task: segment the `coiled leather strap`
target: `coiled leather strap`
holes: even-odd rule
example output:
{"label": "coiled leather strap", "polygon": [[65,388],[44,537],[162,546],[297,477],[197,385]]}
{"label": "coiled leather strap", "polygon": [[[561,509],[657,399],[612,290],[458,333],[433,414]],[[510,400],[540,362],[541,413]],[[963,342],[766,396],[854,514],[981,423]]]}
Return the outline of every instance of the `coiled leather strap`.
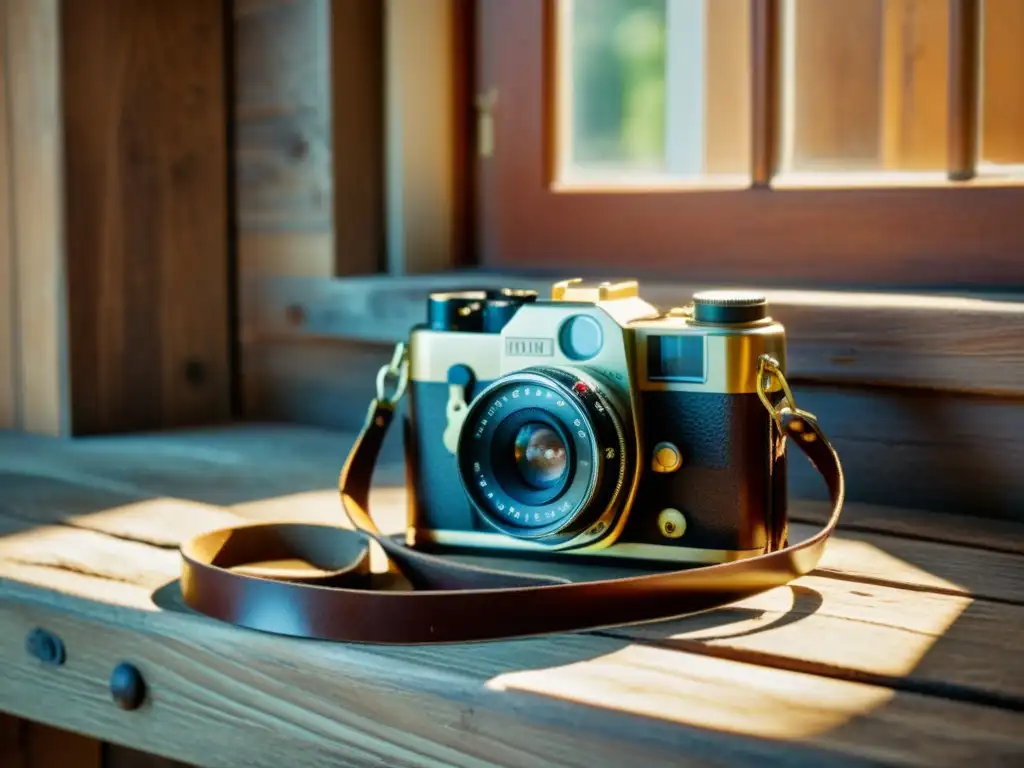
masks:
{"label": "coiled leather strap", "polygon": [[[386,431],[394,416],[394,404],[375,400],[368,419],[345,464],[339,481],[342,506],[357,530],[306,524],[260,524],[219,530],[195,538],[182,545],[182,595],[189,606],[205,614],[241,626],[284,635],[342,641],[399,644],[474,641],[527,636],[660,620],[719,607],[786,583],[814,569],[839,518],[844,496],[844,482],[839,458],[812,415],[783,406],[776,413],[782,431],[810,460],[827,484],[833,508],[828,524],[811,538],[754,558],[704,567],[582,583],[479,568],[411,549],[380,533],[372,519],[369,506],[371,478]],[[395,568],[413,584],[414,590],[392,591],[369,588],[369,541],[377,541]],[[232,570],[247,564],[288,559],[303,559],[325,572],[313,578],[276,579]]]}

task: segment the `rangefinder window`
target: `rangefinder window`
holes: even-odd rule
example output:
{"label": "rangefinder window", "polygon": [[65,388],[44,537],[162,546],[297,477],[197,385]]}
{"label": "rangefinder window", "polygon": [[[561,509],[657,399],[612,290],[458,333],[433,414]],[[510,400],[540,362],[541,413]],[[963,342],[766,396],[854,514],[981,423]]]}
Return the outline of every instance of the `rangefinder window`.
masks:
{"label": "rangefinder window", "polygon": [[649,335],[648,340],[648,380],[656,381],[704,382],[706,378],[705,363],[705,337],[701,335]]}

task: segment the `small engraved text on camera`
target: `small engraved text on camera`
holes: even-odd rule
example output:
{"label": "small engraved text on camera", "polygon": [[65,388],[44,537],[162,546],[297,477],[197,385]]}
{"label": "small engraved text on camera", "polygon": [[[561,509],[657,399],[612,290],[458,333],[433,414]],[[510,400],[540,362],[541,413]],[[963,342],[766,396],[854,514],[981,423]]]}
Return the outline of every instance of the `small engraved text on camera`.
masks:
{"label": "small engraved text on camera", "polygon": [[506,355],[512,357],[554,356],[554,346],[553,339],[547,338],[536,338],[510,337],[506,339],[505,348]]}

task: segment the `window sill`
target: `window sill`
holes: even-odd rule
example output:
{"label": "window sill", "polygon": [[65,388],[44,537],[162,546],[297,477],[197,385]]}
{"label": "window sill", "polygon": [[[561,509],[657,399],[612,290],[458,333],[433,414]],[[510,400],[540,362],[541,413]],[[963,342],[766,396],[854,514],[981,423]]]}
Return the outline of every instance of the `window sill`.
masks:
{"label": "window sill", "polygon": [[[788,369],[793,381],[833,384],[905,387],[1006,396],[1024,395],[1024,295],[976,296],[929,293],[859,292],[823,290],[768,290],[773,316],[785,324],[788,334]],[[547,296],[552,279],[519,275],[467,271],[450,273],[397,277],[379,275],[338,279],[275,277],[242,278],[241,342],[333,339],[369,343],[391,343],[406,337],[411,326],[424,320],[426,296],[434,290],[480,287],[534,288]],[[651,281],[641,284],[641,294],[658,306],[681,305],[700,285]]]}

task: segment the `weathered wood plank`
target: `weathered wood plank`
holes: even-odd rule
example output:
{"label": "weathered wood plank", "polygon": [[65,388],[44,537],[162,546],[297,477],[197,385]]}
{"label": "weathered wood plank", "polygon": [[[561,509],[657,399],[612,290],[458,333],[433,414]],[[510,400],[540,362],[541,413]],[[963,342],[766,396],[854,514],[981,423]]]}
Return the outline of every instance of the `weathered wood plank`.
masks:
{"label": "weathered wood plank", "polygon": [[8,71],[9,133],[12,200],[9,222],[15,232],[18,264],[15,287],[18,294],[16,326],[18,337],[20,427],[26,431],[55,435],[67,429],[67,393],[63,384],[65,365],[65,316],[63,282],[65,257],[63,131],[61,101],[61,69],[60,2],[56,0],[6,0],[6,67]]}
{"label": "weathered wood plank", "polygon": [[[1007,759],[1020,751],[1019,732],[1024,683],[1011,657],[1022,626],[1024,569],[1020,555],[875,533],[845,533],[830,545],[822,574],[707,615],[591,636],[443,648],[370,649],[320,643],[300,643],[237,630],[185,614],[173,581],[178,571],[173,540],[244,517],[335,520],[337,500],[330,483],[310,491],[299,467],[312,465],[312,477],[335,469],[330,432],[257,427],[62,443],[29,438],[0,439],[5,471],[0,527],[1,657],[15,659],[0,706],[34,718],[58,690],[67,704],[58,715],[48,707],[46,721],[198,764],[217,764],[217,751],[197,721],[216,712],[222,749],[252,765],[269,765],[287,751],[352,765],[438,760],[467,765],[485,755],[495,764],[531,764],[541,757],[508,752],[516,742],[543,743],[553,764],[618,764],[630,753],[656,765],[688,749],[700,760],[728,754],[742,763],[756,755],[792,759],[793,738],[816,763],[837,755],[946,762]],[[35,623],[61,633],[76,659],[40,684],[36,703],[25,704],[20,637]],[[137,714],[115,711],[98,684],[121,657],[138,662],[152,684],[153,702]],[[145,495],[188,495],[192,479],[202,496],[217,482],[237,493],[242,478],[273,474],[279,475],[271,498],[246,497],[232,510]],[[402,527],[402,489],[385,485],[374,500],[389,529]],[[187,746],[165,734],[183,727],[198,734]],[[937,526],[932,537],[956,539],[959,528]],[[268,743],[263,725],[274,722],[275,741]],[[424,723],[423,710],[440,717]],[[794,538],[810,529],[797,523]],[[150,476],[144,465],[163,467]]]}
{"label": "weathered wood plank", "polygon": [[361,0],[330,0],[329,5],[331,40],[330,84],[331,94],[335,250],[333,275],[373,274],[381,271],[385,264],[385,155],[386,129],[384,115],[385,87],[384,24],[385,2],[366,3]]}
{"label": "weathered wood plank", "polygon": [[650,641],[655,645],[832,677],[869,682],[905,690],[1020,709],[1024,707],[1024,671],[1007,656],[1007,650],[1016,646],[1024,625],[1024,606],[999,604],[968,598],[811,576],[796,581],[790,589],[775,590],[712,613],[654,625],[628,627],[608,632],[611,636]]}
{"label": "weathered wood plank", "polygon": [[11,186],[10,167],[9,103],[10,75],[6,64],[7,56],[7,0],[0,0],[0,429],[15,429],[20,426],[19,397],[16,369],[21,364],[16,343],[17,334],[15,320],[17,315],[15,251],[10,215],[14,191]]}
{"label": "weathered wood plank", "polygon": [[[6,583],[0,607],[0,653],[9,660],[0,697],[2,707],[152,752],[209,766],[231,761],[251,765],[355,765],[444,763],[454,765],[619,765],[638,760],[646,765],[676,764],[682,751],[700,763],[717,760],[745,764],[757,759],[801,759],[824,765],[852,757],[948,764],[966,760],[1005,759],[1022,754],[1020,714],[866,685],[588,636],[451,647],[384,649],[292,641],[239,630],[171,610],[147,613],[117,608],[100,620],[90,615],[91,608],[64,597],[62,606],[36,604],[31,589]],[[150,701],[136,713],[116,709],[99,683],[121,658],[135,662],[149,682]],[[31,627],[40,625],[60,635],[73,653],[62,669],[41,671],[23,655],[18,642]]]}
{"label": "weathered wood plank", "polygon": [[391,359],[391,350],[380,345],[359,343],[275,341],[266,342],[242,337],[241,353],[244,363],[242,373],[243,413],[246,419],[290,422],[350,431],[359,429],[365,416],[366,405],[374,393],[374,378],[377,370]]}
{"label": "weathered wood plank", "polygon": [[238,224],[240,231],[284,231],[331,232],[331,134],[328,5],[327,0],[301,0],[295,2],[244,0],[233,4],[235,69],[234,110],[235,120]]}
{"label": "weathered wood plank", "polygon": [[222,421],[231,416],[230,383],[224,35],[221,5],[200,0],[165,3],[158,0],[103,0],[99,2],[62,4],[64,28],[75,31],[64,38],[62,54],[67,157],[68,289],[72,429],[76,434],[146,429]]}
{"label": "weathered wood plank", "polygon": [[[845,534],[830,545],[821,572],[841,578],[812,577],[796,584],[794,594],[783,589],[704,617],[695,617],[667,627],[659,625],[638,638],[705,637],[707,627],[718,628],[725,645],[743,657],[771,658],[778,664],[851,677],[906,677],[909,685],[940,690],[946,685],[978,691],[980,696],[1024,698],[1024,678],[1000,670],[1005,660],[1000,649],[1010,647],[1024,623],[1024,607],[984,602],[986,597],[1023,604],[1024,563],[1019,556],[868,533]],[[178,565],[172,543],[202,531],[248,519],[301,519],[332,523],[340,521],[334,489],[296,493],[239,504],[232,511],[165,498],[137,502],[104,489],[93,514],[61,512],[60,498],[89,495],[90,489],[47,478],[28,478],[17,480],[0,517],[0,556],[15,562],[18,578],[53,586],[54,571],[70,571],[152,590],[173,579]],[[373,499],[383,530],[400,531],[404,524],[404,491],[384,488]],[[260,475],[274,471],[267,460],[249,462],[245,471]],[[146,597],[119,586],[119,596],[146,603]],[[218,465],[218,480],[232,485],[231,472]],[[794,539],[810,533],[811,526],[794,525]],[[931,661],[927,669],[913,666],[923,656]],[[166,459],[165,451],[153,450],[147,455]],[[56,494],[46,495],[46,484],[57,486]],[[831,636],[844,637],[844,644],[827,641]],[[163,548],[155,551],[141,542],[153,542]],[[978,660],[965,666],[963,659]]]}
{"label": "weathered wood plank", "polygon": [[[882,385],[1017,396],[1024,393],[1019,373],[1024,357],[1024,305],[1021,296],[970,297],[966,296],[800,290],[767,290],[773,316],[785,324],[788,334],[788,367],[795,380],[828,383]],[[276,339],[331,338],[387,343],[406,338],[412,325],[424,322],[429,291],[474,287],[501,287],[532,288],[547,296],[554,278],[468,271],[400,278],[370,277],[329,280],[285,278],[246,280],[246,289],[259,298],[241,317],[243,332],[248,339]],[[693,292],[707,286],[653,280],[641,283],[641,295],[660,307],[687,304]]]}
{"label": "weathered wood plank", "polygon": [[[890,507],[919,508],[956,514],[1024,521],[1024,479],[1018,469],[1024,458],[1024,409],[1017,400],[892,389],[822,387],[804,384],[795,388],[798,405],[816,414],[839,453],[847,480],[847,495],[851,500]],[[789,475],[792,494],[799,497],[825,498],[825,486],[806,460],[792,452]]]}
{"label": "weathered wood plank", "polygon": [[[1024,555],[1024,522],[986,518],[980,526],[975,518],[929,510],[886,507],[859,503],[847,503],[844,507],[841,525],[846,532],[878,532],[897,537],[952,544],[1020,555]],[[791,504],[790,519],[797,522],[824,525],[831,513],[831,505],[824,501],[798,499]]]}
{"label": "weathered wood plank", "polygon": [[[159,504],[137,504],[153,497],[171,497],[218,505],[246,505],[242,513],[268,519],[274,515],[333,521],[342,519],[334,490],[338,471],[351,444],[352,434],[293,426],[245,425],[224,429],[193,430],[154,435],[108,437],[69,442],[0,434],[4,488],[0,509],[22,517],[38,514],[48,523],[72,515],[95,521],[82,515],[107,509],[121,508],[111,519],[154,520],[149,535],[159,535],[160,525],[171,525],[173,515],[158,514]],[[871,579],[888,578],[902,584],[921,583],[922,574],[932,574],[932,585],[946,590],[960,584],[959,592],[1015,601],[1024,593],[1024,576],[1016,566],[1024,540],[1024,523],[853,504],[840,524],[845,536],[826,558],[850,552],[829,568],[851,568],[856,575]],[[404,481],[400,435],[396,431],[386,440],[385,457],[374,478],[382,500],[376,512],[393,531],[401,531],[404,519]],[[825,510],[820,502],[793,499],[791,504],[794,521],[822,521]],[[814,527],[794,522],[793,537],[805,535]],[[164,537],[164,544],[173,541],[174,526]],[[907,576],[893,566],[903,561]],[[977,425],[982,432],[990,425],[983,422]],[[196,513],[200,521],[208,512]]]}

